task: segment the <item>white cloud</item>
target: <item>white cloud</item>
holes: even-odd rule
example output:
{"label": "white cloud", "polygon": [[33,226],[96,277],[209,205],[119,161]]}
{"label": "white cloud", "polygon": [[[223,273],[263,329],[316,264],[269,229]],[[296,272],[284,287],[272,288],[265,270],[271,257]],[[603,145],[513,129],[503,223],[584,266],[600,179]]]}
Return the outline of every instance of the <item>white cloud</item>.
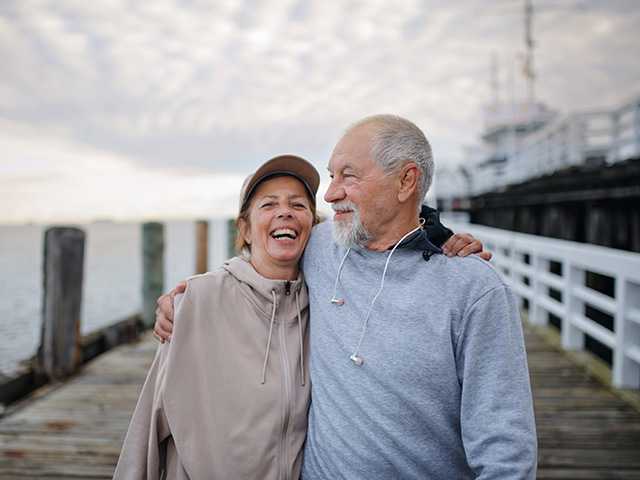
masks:
{"label": "white cloud", "polygon": [[[291,150],[308,156],[322,169],[340,130],[363,115],[385,111],[407,116],[424,129],[433,143],[437,161],[456,162],[462,157],[462,146],[475,141],[481,129],[480,106],[489,99],[489,61],[495,51],[500,59],[502,87],[506,90],[510,71],[520,72],[517,55],[522,52],[522,2],[468,0],[456,2],[407,0],[398,2],[378,1],[335,2],[280,0],[264,2],[158,0],[153,2],[54,0],[30,1],[8,0],[0,11],[0,56],[3,60],[3,74],[0,78],[0,117],[12,124],[30,124],[32,133],[23,135],[24,143],[3,155],[2,162],[20,166],[20,157],[42,155],[42,171],[58,171],[62,158],[89,156],[98,164],[108,164],[130,173],[117,159],[144,175],[187,166],[242,176],[270,155]],[[553,106],[565,110],[606,106],[636,94],[640,65],[635,59],[640,29],[640,4],[631,0],[555,2],[535,0],[536,63],[539,96]],[[65,146],[49,149],[62,130]],[[520,80],[516,91],[525,91]]]}

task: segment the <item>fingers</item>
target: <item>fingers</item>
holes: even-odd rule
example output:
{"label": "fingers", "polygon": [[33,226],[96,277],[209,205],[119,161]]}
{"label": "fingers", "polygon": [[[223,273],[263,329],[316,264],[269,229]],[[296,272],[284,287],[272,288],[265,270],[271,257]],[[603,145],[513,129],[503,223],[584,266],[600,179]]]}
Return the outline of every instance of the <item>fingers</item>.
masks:
{"label": "fingers", "polygon": [[154,335],[163,343],[166,341],[170,341],[173,327],[173,297],[169,294],[165,294],[158,298],[157,303],[157,307],[155,313]]}
{"label": "fingers", "polygon": [[448,257],[459,256],[464,257],[473,254],[477,254],[484,260],[489,261],[492,257],[492,252],[484,251],[482,242],[471,235],[467,233],[459,233],[452,235],[443,246],[443,251]]}
{"label": "fingers", "polygon": [[166,340],[168,343],[171,339],[172,330],[173,326],[172,322],[163,316],[162,311],[158,308],[156,311],[156,319],[153,330],[155,337],[163,344]]}
{"label": "fingers", "polygon": [[482,243],[478,240],[474,240],[459,251],[457,255],[462,257],[467,256],[471,254],[478,253],[482,252]]}
{"label": "fingers", "polygon": [[463,233],[458,233],[451,236],[443,246],[443,251],[447,256],[452,257],[458,255],[461,250],[468,245],[475,241],[474,237],[469,234]]}
{"label": "fingers", "polygon": [[172,322],[174,313],[173,304],[175,295],[174,290],[168,294],[164,294],[158,298],[157,302],[156,319],[159,313],[168,320]]}
{"label": "fingers", "polygon": [[164,344],[165,342],[164,338],[163,338],[155,332],[155,330],[151,333],[153,333],[153,336],[159,343]]}
{"label": "fingers", "polygon": [[481,258],[486,261],[489,261],[492,257],[492,253],[488,251],[483,251],[478,254],[478,256]]}
{"label": "fingers", "polygon": [[187,283],[186,281],[182,281],[181,283],[180,281],[172,291],[173,296],[174,296],[179,293],[183,293],[186,291]]}

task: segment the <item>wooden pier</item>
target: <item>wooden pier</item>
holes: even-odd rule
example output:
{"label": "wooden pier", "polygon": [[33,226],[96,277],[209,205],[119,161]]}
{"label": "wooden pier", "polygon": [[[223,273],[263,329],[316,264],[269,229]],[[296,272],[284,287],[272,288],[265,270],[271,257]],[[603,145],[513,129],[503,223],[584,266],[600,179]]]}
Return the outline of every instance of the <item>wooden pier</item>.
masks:
{"label": "wooden pier", "polygon": [[[158,344],[147,334],[140,342],[119,347],[88,364],[75,376],[66,383],[43,388],[29,401],[0,421],[0,478],[21,480],[32,479],[102,479],[111,478],[126,428],[147,370]],[[526,337],[536,413],[539,443],[538,479],[640,479],[640,412],[593,377],[545,339],[527,327]]]}

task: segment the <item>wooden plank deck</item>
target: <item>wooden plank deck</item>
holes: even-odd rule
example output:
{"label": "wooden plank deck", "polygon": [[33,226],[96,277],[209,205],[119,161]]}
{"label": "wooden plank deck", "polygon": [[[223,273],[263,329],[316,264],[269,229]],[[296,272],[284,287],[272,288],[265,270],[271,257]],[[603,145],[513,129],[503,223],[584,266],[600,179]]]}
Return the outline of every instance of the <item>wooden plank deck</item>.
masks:
{"label": "wooden plank deck", "polygon": [[[100,357],[85,367],[81,373],[66,384],[41,391],[27,405],[0,421],[0,478],[21,480],[32,479],[100,479],[111,478],[128,421],[157,345],[148,334],[142,342],[118,348]],[[640,479],[640,413],[601,384],[536,334],[527,328],[526,337],[535,403],[539,442],[539,479]]]}

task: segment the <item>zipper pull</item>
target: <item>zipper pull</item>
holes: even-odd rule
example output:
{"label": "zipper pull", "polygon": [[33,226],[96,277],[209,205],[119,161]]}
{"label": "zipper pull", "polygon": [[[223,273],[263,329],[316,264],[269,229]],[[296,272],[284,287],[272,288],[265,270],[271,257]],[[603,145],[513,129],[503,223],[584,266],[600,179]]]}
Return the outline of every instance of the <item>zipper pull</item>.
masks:
{"label": "zipper pull", "polygon": [[290,295],[291,291],[291,283],[290,281],[286,281],[285,286],[285,295]]}

